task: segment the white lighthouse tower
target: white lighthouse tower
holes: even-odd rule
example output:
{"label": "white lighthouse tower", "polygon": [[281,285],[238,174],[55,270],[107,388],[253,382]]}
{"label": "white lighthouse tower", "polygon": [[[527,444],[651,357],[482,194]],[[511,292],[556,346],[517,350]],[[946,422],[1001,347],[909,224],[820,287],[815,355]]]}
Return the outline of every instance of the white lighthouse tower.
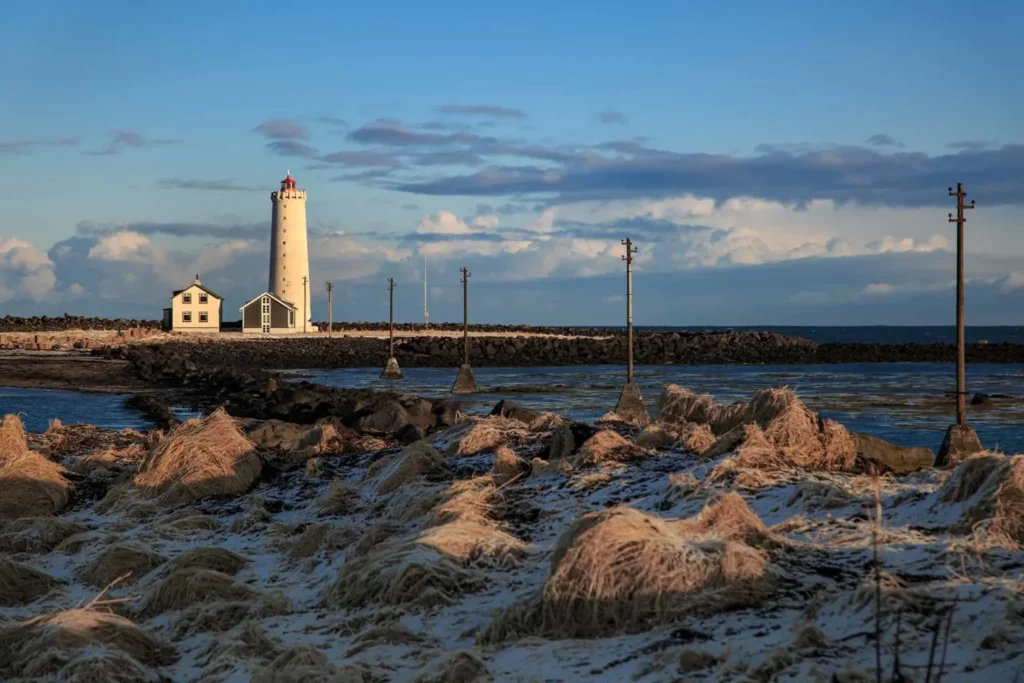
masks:
{"label": "white lighthouse tower", "polygon": [[310,291],[306,217],[306,191],[297,189],[296,182],[290,175],[289,171],[279,190],[271,193],[272,211],[272,232],[268,291],[296,307],[296,332],[312,330],[309,308]]}

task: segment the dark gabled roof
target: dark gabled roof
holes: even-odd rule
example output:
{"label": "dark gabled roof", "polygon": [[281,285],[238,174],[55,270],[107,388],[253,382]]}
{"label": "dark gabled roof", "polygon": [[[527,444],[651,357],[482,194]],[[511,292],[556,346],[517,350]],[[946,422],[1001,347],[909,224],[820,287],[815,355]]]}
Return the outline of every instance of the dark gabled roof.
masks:
{"label": "dark gabled roof", "polygon": [[271,292],[263,292],[241,306],[238,311],[241,311],[261,298],[266,295],[293,310],[297,310],[297,307],[293,303],[283,299]]}
{"label": "dark gabled roof", "polygon": [[183,289],[173,291],[172,296],[176,296],[181,293],[193,287],[197,287],[211,296],[212,296],[223,301],[224,297],[220,296],[220,295],[201,284],[193,284]]}

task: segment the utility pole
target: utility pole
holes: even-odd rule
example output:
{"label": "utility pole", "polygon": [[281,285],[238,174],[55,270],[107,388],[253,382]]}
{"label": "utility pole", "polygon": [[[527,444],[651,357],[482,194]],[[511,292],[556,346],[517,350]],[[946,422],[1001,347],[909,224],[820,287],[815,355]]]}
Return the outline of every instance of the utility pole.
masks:
{"label": "utility pole", "polygon": [[329,339],[332,338],[333,326],[333,281],[328,280],[326,283],[326,287],[328,294],[328,335]]}
{"label": "utility pole", "polygon": [[627,321],[627,381],[621,393],[614,411],[615,415],[619,420],[640,426],[646,426],[650,421],[649,415],[645,406],[638,386],[635,381],[633,361],[633,309],[632,270],[633,256],[638,250],[633,244],[630,238],[620,241],[626,252],[621,258],[626,263]]}
{"label": "utility pole", "polygon": [[964,201],[967,194],[962,183],[958,183],[955,192],[952,186],[948,188],[949,196],[957,198],[957,212],[955,218],[952,213],[948,213],[948,222],[957,224],[956,332],[957,336],[956,350],[956,424],[949,427],[935,462],[936,466],[955,464],[972,454],[982,450],[981,444],[974,429],[966,425],[965,331],[964,310],[964,227],[966,220],[964,211],[975,208],[975,200],[966,205]]}
{"label": "utility pole", "polygon": [[427,258],[424,254],[424,308],[425,330],[429,330],[429,314],[427,300]]}
{"label": "utility pole", "polygon": [[469,360],[468,315],[468,282],[471,275],[467,268],[463,267],[459,269],[462,275],[464,306],[464,355],[463,362],[458,371],[456,379],[452,389],[452,393],[474,393],[479,389],[472,371]]}
{"label": "utility pole", "polygon": [[961,427],[966,426],[966,401],[964,295],[964,227],[966,220],[964,213],[966,209],[973,209],[975,204],[973,199],[969,205],[965,205],[964,200],[966,196],[962,183],[958,183],[956,191],[950,186],[948,195],[957,197],[957,213],[955,219],[951,212],[947,221],[957,224],[957,265],[956,306],[957,348],[956,386],[957,398],[957,425]]}
{"label": "utility pole", "polygon": [[463,266],[460,270],[463,276],[461,282],[463,286],[464,304],[464,357],[463,364],[469,366],[469,351],[468,328],[468,283],[471,273]]}
{"label": "utility pole", "polygon": [[395,287],[395,283],[394,278],[389,278],[388,282],[389,300],[389,353],[385,368],[381,375],[381,379],[399,379],[403,376],[397,360],[394,355],[394,313],[393,298]]}
{"label": "utility pole", "polygon": [[633,354],[633,304],[632,281],[632,269],[633,255],[639,250],[633,246],[630,238],[621,241],[621,244],[625,246],[627,252],[621,258],[626,262],[627,282],[627,360],[628,364],[627,371],[627,383],[634,383]]}
{"label": "utility pole", "polygon": [[303,276],[302,280],[303,284],[304,310],[303,308],[303,333],[306,333],[307,329],[307,321],[309,318],[308,298],[307,294],[308,278],[307,276]]}
{"label": "utility pole", "polygon": [[393,297],[395,286],[395,282],[393,278],[389,278],[389,358],[394,358],[394,353],[393,334],[394,330],[393,301]]}

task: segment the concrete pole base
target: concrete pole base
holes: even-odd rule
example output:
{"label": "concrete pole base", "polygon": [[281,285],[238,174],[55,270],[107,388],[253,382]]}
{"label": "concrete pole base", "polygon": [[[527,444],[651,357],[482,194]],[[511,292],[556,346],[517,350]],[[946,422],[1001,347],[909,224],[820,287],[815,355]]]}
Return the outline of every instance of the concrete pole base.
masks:
{"label": "concrete pole base", "polygon": [[617,403],[614,412],[623,421],[640,426],[647,426],[650,422],[649,414],[643,402],[642,396],[638,386],[635,382],[628,382],[624,386]]}
{"label": "concrete pole base", "polygon": [[478,386],[471,368],[470,364],[462,364],[459,368],[451,393],[458,394],[468,394],[478,392]]}
{"label": "concrete pole base", "polygon": [[973,455],[984,450],[973,427],[967,426],[951,425],[947,430],[935,462],[935,467],[954,466]]}
{"label": "concrete pole base", "polygon": [[390,357],[387,362],[385,367],[380,376],[381,379],[386,379],[390,380],[401,379],[403,376],[398,362],[396,358]]}

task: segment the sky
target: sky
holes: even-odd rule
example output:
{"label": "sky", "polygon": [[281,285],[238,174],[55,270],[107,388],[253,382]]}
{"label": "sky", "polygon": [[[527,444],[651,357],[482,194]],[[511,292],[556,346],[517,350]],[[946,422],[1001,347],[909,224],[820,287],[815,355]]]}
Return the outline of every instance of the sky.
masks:
{"label": "sky", "polygon": [[461,319],[460,266],[470,268],[470,320],[493,323],[610,325],[624,322],[623,238],[635,241],[635,320],[638,325],[777,325],[948,324],[953,322],[956,228],[946,217],[956,207],[946,188],[961,181],[977,204],[966,222],[967,322],[973,325],[1024,325],[1024,43],[1024,6],[1014,2],[788,3],[730,2],[539,3],[377,3],[363,8],[328,2],[88,2],[42,0],[5,15],[0,37],[0,226],[0,315],[90,315],[159,318],[173,290],[187,286],[195,275],[226,297],[225,320],[267,287],[271,193],[289,170],[308,193],[313,318],[327,319],[325,280],[335,281],[335,320],[381,320],[387,316],[387,278],[396,278],[396,320],[421,321],[425,263],[431,321]]}

